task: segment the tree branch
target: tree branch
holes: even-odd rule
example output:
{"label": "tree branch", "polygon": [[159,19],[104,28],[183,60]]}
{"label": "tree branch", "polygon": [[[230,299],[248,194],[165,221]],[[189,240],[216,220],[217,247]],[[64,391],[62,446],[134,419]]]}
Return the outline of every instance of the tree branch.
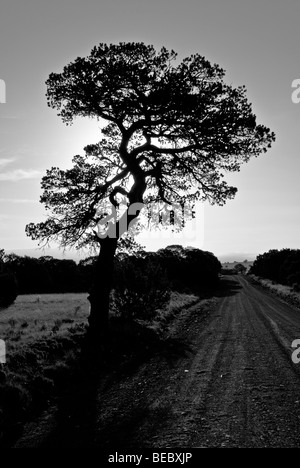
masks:
{"label": "tree branch", "polygon": [[110,187],[115,183],[120,180],[124,179],[129,172],[129,168],[126,167],[126,168],[110,180],[105,183],[105,184],[97,188],[96,191],[97,195],[99,193],[104,194],[107,190]]}
{"label": "tree branch", "polygon": [[114,198],[117,193],[119,193],[127,197],[127,199],[129,195],[126,189],[120,186],[115,186],[109,196],[109,199],[112,204],[115,208],[119,205],[118,204]]}

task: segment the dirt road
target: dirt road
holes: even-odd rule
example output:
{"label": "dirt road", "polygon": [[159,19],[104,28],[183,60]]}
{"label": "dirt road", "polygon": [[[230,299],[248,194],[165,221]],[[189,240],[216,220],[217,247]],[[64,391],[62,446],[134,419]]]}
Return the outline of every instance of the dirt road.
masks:
{"label": "dirt road", "polygon": [[154,448],[239,447],[300,447],[300,365],[292,362],[292,342],[300,337],[300,312],[253,285],[241,275],[223,278],[224,288],[217,299],[207,301],[206,306],[194,305],[176,320],[170,332],[170,343],[166,349],[139,367],[117,371],[110,377],[84,385],[73,395],[69,395],[60,406],[27,427],[23,437],[15,447],[96,447],[106,449]]}

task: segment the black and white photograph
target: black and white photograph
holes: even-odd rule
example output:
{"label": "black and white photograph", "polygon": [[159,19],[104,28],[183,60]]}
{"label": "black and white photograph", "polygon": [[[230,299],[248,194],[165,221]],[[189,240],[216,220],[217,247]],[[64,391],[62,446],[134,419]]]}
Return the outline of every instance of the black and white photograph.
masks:
{"label": "black and white photograph", "polygon": [[100,466],[202,465],[201,448],[300,448],[300,59],[300,1],[294,0],[1,0],[0,11],[0,448],[96,449]]}

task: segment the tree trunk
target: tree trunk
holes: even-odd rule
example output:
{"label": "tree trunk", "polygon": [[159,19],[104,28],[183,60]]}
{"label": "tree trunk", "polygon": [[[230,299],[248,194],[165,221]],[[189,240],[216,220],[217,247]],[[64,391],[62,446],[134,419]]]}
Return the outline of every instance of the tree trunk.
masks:
{"label": "tree trunk", "polygon": [[102,340],[107,336],[109,319],[109,301],[113,278],[114,258],[117,246],[117,238],[106,237],[105,239],[101,239],[100,246],[100,252],[96,264],[94,282],[90,294],[88,298],[91,304],[90,308],[89,325],[88,335],[91,340]]}
{"label": "tree trunk", "polygon": [[[119,237],[123,234],[122,226],[124,226],[123,220],[125,223],[125,230],[127,230],[130,223],[138,217],[139,213],[139,208],[130,214],[128,209],[116,224],[113,236],[108,236],[100,240],[100,251],[95,270],[95,280],[89,298],[91,306],[90,311],[88,337],[90,341],[96,344],[98,340],[105,342],[108,336],[109,312],[109,301],[113,278],[114,258]],[[138,178],[137,176],[135,182],[128,196],[130,204],[138,203],[142,203],[143,199],[143,194],[146,189],[146,183],[144,177]],[[113,204],[115,200],[111,200]]]}

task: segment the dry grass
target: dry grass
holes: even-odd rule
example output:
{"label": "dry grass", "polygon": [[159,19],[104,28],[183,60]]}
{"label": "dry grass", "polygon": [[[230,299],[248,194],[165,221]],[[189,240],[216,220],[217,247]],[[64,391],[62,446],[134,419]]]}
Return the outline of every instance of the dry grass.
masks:
{"label": "dry grass", "polygon": [[6,309],[0,311],[0,338],[6,341],[8,351],[8,355],[12,352],[16,351],[19,346],[29,345],[30,342],[45,338],[52,334],[60,334],[70,327],[87,321],[89,307],[87,299],[87,294],[46,294],[44,295],[23,295],[18,297],[13,305]]}
{"label": "dry grass", "polygon": [[0,446],[1,444],[1,432],[3,433],[2,444],[10,444],[16,435],[17,427],[35,411],[39,411],[46,405],[49,398],[57,389],[61,382],[66,381],[75,369],[80,351],[80,343],[85,333],[89,308],[86,294],[50,294],[48,295],[29,295],[19,296],[13,305],[6,309],[0,311],[0,339],[5,340],[6,346],[6,363],[0,366]]}
{"label": "dry grass", "polygon": [[162,335],[166,330],[170,321],[181,311],[189,307],[199,301],[199,296],[192,294],[180,293],[176,292],[172,292],[170,301],[166,308],[158,311],[157,315],[149,326],[151,329],[160,335]]}
{"label": "dry grass", "polygon": [[292,287],[280,284],[268,279],[261,278],[257,276],[253,275],[249,275],[254,281],[258,282],[261,286],[277,295],[279,297],[290,303],[295,306],[300,307],[300,293],[294,291]]}

